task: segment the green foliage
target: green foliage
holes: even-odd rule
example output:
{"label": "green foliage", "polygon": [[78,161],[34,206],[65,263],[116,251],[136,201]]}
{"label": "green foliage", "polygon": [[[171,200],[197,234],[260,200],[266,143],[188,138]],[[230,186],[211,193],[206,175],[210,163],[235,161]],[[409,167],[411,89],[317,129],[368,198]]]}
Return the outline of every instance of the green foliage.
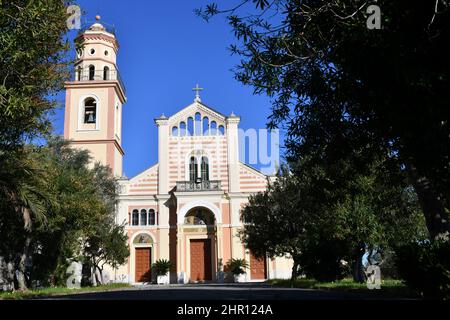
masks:
{"label": "green foliage", "polygon": [[14,262],[20,289],[26,289],[26,272],[26,262],[34,248],[33,240],[38,229],[48,224],[48,208],[57,207],[57,196],[49,186],[50,174],[38,158],[39,148],[24,145],[36,138],[42,137],[50,132],[49,114],[57,105],[52,96],[62,89],[68,75],[67,68],[70,62],[65,58],[69,47],[63,37],[66,31],[66,5],[72,1],[39,1],[13,0],[0,2],[0,224],[1,234],[0,255],[8,262]]}
{"label": "green foliage", "polygon": [[59,287],[50,287],[42,289],[31,290],[27,291],[0,292],[0,299],[13,300],[30,299],[43,298],[47,297],[69,295],[78,293],[97,292],[105,292],[130,287],[130,284],[120,283],[115,283],[111,284],[92,287],[75,288]]}
{"label": "green foliage", "polygon": [[348,254],[345,250],[346,244],[341,240],[331,241],[327,239],[319,239],[319,242],[311,243],[318,238],[315,236],[313,241],[311,238],[306,245],[304,252],[301,256],[300,263],[301,268],[306,277],[315,279],[320,282],[336,281],[337,280],[342,279],[349,274],[348,269],[341,262],[342,258],[348,256]]}
{"label": "green foliage", "polygon": [[384,251],[382,257],[381,256],[382,259],[379,264],[382,277],[382,279],[401,279],[400,275],[398,272],[398,268],[396,264],[396,254],[394,250],[393,249],[389,249]]}
{"label": "green foliage", "polygon": [[249,1],[241,1],[234,8],[202,12],[208,18],[221,12],[226,15],[238,41],[230,50],[241,58],[234,75],[241,83],[252,86],[256,94],[265,94],[273,98],[273,108],[268,127],[282,126],[287,132],[286,146],[289,160],[296,159],[303,155],[317,155],[330,167],[339,165],[339,160],[351,157],[356,161],[350,165],[355,173],[365,173],[366,164],[370,165],[379,157],[388,157],[391,163],[384,168],[395,175],[399,169],[404,171],[417,194],[431,237],[438,238],[450,230],[450,191],[449,187],[450,173],[450,113],[448,108],[450,79],[450,63],[445,50],[450,32],[450,1],[379,1],[375,4],[381,8],[381,30],[368,30],[367,25],[367,4],[362,1],[344,0],[320,1],[308,0],[304,1],[283,0],[272,2],[263,8]]}
{"label": "green foliage", "polygon": [[354,278],[358,281],[364,281],[362,258],[367,251],[373,250],[383,252],[397,244],[405,243],[414,239],[422,239],[425,228],[423,218],[417,208],[417,199],[409,196],[408,184],[403,184],[403,194],[397,185],[392,186],[377,177],[375,167],[372,175],[350,174],[346,172],[349,163],[343,162],[338,173],[323,165],[319,165],[317,161],[313,162],[307,157],[302,157],[290,172],[287,167],[283,167],[276,180],[271,182],[267,190],[250,197],[248,205],[240,212],[245,226],[241,232],[241,238],[245,245],[257,256],[261,257],[267,254],[272,257],[288,254],[294,261],[292,279],[302,274],[324,281],[330,281],[342,278],[349,273],[349,266],[355,271]]}
{"label": "green foliage", "polygon": [[[27,148],[27,159],[39,169],[38,174],[31,175],[34,179],[26,181],[44,196],[45,218],[31,217],[32,227],[27,232],[23,228],[23,219],[6,206],[8,202],[1,207],[0,222],[0,255],[15,264],[16,269],[17,254],[22,252],[27,239],[31,241],[26,251],[28,258],[32,263],[32,268],[26,271],[29,276],[28,283],[38,280],[45,284],[65,284],[67,266],[74,260],[82,261],[101,271],[105,263],[114,267],[124,263],[129,254],[126,235],[122,226],[116,224],[114,220],[117,189],[117,183],[109,168],[96,164],[93,168],[89,168],[90,155],[86,152],[70,148],[65,141],[56,138],[49,140],[48,145],[36,148]],[[39,177],[39,185],[34,181]]]}
{"label": "green foliage", "polygon": [[[81,260],[101,271],[105,263],[116,266],[124,263],[129,254],[123,226],[117,226],[114,221],[117,189],[117,184],[109,169],[98,164],[91,168],[87,167],[91,157],[87,152],[72,150],[64,142],[48,137],[51,128],[48,116],[58,104],[51,97],[63,88],[64,81],[68,79],[70,61],[65,57],[70,45],[64,38],[67,17],[66,8],[72,1],[59,0],[43,1],[12,0],[0,2],[0,256],[3,260],[0,271],[4,271],[5,263],[12,263],[15,272],[8,281],[17,281],[21,289],[26,289],[34,280],[51,284],[64,284],[66,276],[65,269],[72,260]],[[40,147],[26,144],[43,137],[49,139],[49,145]]]}
{"label": "green foliage", "polygon": [[305,278],[301,278],[294,281],[283,279],[271,279],[266,282],[269,284],[276,287],[290,287],[336,291],[341,293],[346,292],[357,292],[359,296],[355,299],[361,299],[361,293],[365,294],[366,297],[383,299],[390,298],[398,299],[399,298],[418,298],[418,295],[405,286],[401,280],[388,280],[382,279],[381,284],[381,289],[377,290],[369,290],[366,283],[359,283],[348,278],[331,282],[318,282],[317,280]]}
{"label": "green foliage", "polygon": [[[231,51],[242,59],[235,69],[236,80],[253,87],[255,94],[265,94],[272,97],[273,105],[268,127],[282,127],[286,132],[287,159],[298,182],[298,194],[290,193],[295,187],[286,189],[287,204],[280,203],[269,195],[259,195],[244,215],[249,224],[264,222],[264,212],[256,207],[266,207],[267,214],[278,217],[274,208],[301,205],[295,212],[300,218],[294,228],[303,223],[304,229],[297,229],[298,235],[277,226],[276,217],[272,230],[285,231],[284,237],[302,248],[311,239],[309,248],[315,253],[309,261],[319,261],[320,248],[330,242],[347,253],[346,258],[361,275],[361,259],[364,252],[390,252],[393,247],[428,237],[432,239],[448,238],[450,230],[450,161],[450,112],[447,104],[450,99],[450,63],[445,50],[450,33],[450,1],[394,1],[381,0],[376,3],[381,9],[381,30],[368,30],[367,25],[366,2],[348,0],[316,1],[281,0],[270,3],[263,8],[249,1],[241,1],[233,8],[201,11],[206,20],[219,13],[225,13],[239,43],[231,45]],[[267,239],[262,236],[270,227],[248,226],[247,237],[264,239],[254,245],[262,248],[264,243],[269,246],[269,252],[278,252],[283,239]],[[289,199],[296,195],[300,199],[295,204]],[[292,252],[286,243],[285,251]],[[251,218],[252,213],[261,218]]]}
{"label": "green foliage", "polygon": [[414,242],[400,247],[396,249],[398,270],[400,275],[407,285],[418,292],[426,298],[450,299],[450,241],[434,241]]}
{"label": "green foliage", "polygon": [[67,30],[66,23],[66,5],[72,1],[63,1],[57,0],[45,1],[9,0],[0,2],[0,158],[5,151],[10,151],[22,145],[24,141],[49,132],[50,124],[47,118],[47,113],[56,107],[56,102],[48,100],[48,97],[56,93],[63,88],[63,82],[68,76],[67,67],[70,62],[66,57],[69,46],[63,37]]}
{"label": "green foliage", "polygon": [[231,258],[227,263],[225,267],[226,270],[230,272],[234,275],[240,275],[246,273],[245,269],[249,269],[249,265],[245,259],[239,259]]}
{"label": "green foliage", "polygon": [[160,259],[153,263],[152,268],[154,268],[155,271],[157,276],[163,276],[167,274],[172,266],[172,263],[168,260],[164,259]]}

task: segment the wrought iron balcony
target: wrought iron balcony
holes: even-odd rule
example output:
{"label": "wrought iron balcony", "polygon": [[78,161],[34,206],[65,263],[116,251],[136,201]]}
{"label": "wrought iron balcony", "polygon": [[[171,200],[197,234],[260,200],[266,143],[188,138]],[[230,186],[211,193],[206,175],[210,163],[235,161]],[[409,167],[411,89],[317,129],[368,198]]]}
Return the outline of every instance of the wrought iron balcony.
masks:
{"label": "wrought iron balcony", "polygon": [[221,181],[219,180],[206,180],[202,181],[177,181],[176,184],[176,190],[179,192],[206,191],[220,191],[221,189]]}
{"label": "wrought iron balcony", "polygon": [[76,81],[118,81],[125,93],[125,87],[121,78],[120,74],[118,70],[95,70],[84,69],[80,70],[75,70],[73,78],[75,82]]}

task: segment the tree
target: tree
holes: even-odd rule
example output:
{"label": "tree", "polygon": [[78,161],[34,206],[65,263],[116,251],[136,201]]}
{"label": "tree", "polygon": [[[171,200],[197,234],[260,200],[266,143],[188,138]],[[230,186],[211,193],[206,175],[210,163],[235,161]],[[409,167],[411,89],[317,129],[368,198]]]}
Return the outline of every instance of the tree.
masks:
{"label": "tree", "polygon": [[[56,188],[56,193],[60,195],[59,203],[63,205],[54,209],[53,216],[63,246],[59,248],[60,255],[58,262],[64,266],[71,260],[81,260],[93,267],[93,283],[103,283],[103,268],[105,264],[115,267],[124,263],[129,255],[129,249],[127,245],[127,236],[122,225],[117,225],[115,221],[117,200],[118,185],[110,169],[97,163],[90,167],[91,158],[88,153],[70,148],[66,142],[57,139],[50,142],[48,150],[42,152],[50,154],[50,165],[54,167],[54,172],[52,185]],[[59,279],[65,279],[65,274],[59,275]],[[44,227],[44,235],[48,232]]]}
{"label": "tree", "polygon": [[45,221],[46,213],[46,206],[52,201],[50,196],[46,191],[45,187],[46,185],[47,173],[40,168],[36,159],[31,157],[28,149],[14,152],[15,157],[9,157],[4,161],[2,170],[8,184],[0,184],[0,212],[4,219],[0,219],[0,221],[8,221],[20,226],[18,229],[13,228],[6,235],[14,238],[15,245],[12,247],[16,250],[15,252],[9,251],[9,259],[14,259],[17,266],[16,279],[19,288],[24,291],[27,287],[26,282],[26,261],[30,254],[30,249],[32,233],[35,223]]}
{"label": "tree", "polygon": [[25,141],[49,132],[50,124],[47,118],[48,112],[54,109],[57,101],[52,101],[47,98],[62,89],[64,80],[68,77],[67,67],[70,61],[65,57],[70,45],[62,38],[67,30],[66,21],[68,17],[66,13],[66,5],[72,1],[63,1],[59,0],[45,1],[10,0],[2,2],[0,8],[0,165],[7,153],[21,147]]}
{"label": "tree", "polygon": [[64,2],[59,0],[49,1],[35,1],[15,0],[13,1],[2,1],[0,7],[0,203],[0,215],[3,220],[12,221],[16,219],[10,215],[14,213],[19,215],[24,233],[12,235],[17,239],[15,248],[21,252],[20,257],[14,257],[20,265],[16,279],[20,288],[25,290],[25,263],[30,247],[30,236],[35,222],[44,219],[46,205],[50,198],[42,192],[47,173],[40,171],[39,165],[30,155],[24,143],[49,132],[50,124],[47,118],[48,112],[55,108],[56,102],[47,98],[60,90],[67,75],[66,69],[68,62],[64,55],[69,47],[62,37],[66,31],[66,7]]}
{"label": "tree", "polygon": [[[240,216],[245,226],[241,231],[241,238],[245,246],[250,249],[256,257],[263,257],[267,254],[270,257],[289,255],[293,259],[292,280],[302,273],[308,273],[315,268],[307,268],[323,258],[329,259],[326,263],[318,263],[323,266],[329,266],[332,259],[338,263],[343,255],[340,251],[344,244],[337,236],[339,231],[335,222],[324,204],[330,196],[324,187],[328,182],[324,179],[323,172],[320,167],[314,166],[303,172],[302,176],[292,174],[285,165],[274,182],[269,183],[267,190],[251,196],[248,205],[243,208]],[[331,278],[336,279],[342,275],[339,265],[337,268],[331,268],[320,274],[314,274],[315,278],[326,279]],[[333,250],[330,255],[316,248],[323,243],[340,250]],[[315,255],[308,255],[314,251]]]}
{"label": "tree", "polygon": [[[114,267],[124,263],[129,254],[126,235],[122,226],[115,225],[115,210],[117,195],[117,183],[109,168],[96,164],[90,167],[90,157],[87,151],[73,149],[60,139],[51,139],[47,146],[31,146],[27,148],[29,158],[38,163],[41,171],[45,173],[45,178],[39,188],[39,192],[45,195],[45,219],[32,219],[34,227],[26,231],[23,227],[23,219],[12,210],[2,207],[2,215],[0,215],[0,256],[13,264],[14,268],[26,274],[22,289],[27,288],[34,280],[46,284],[65,284],[67,267],[73,261],[88,261],[100,275],[105,263]],[[28,249],[23,259],[27,268],[23,272],[17,252],[22,252],[25,243]],[[102,283],[103,279],[99,276],[98,282]]]}
{"label": "tree", "polygon": [[96,222],[94,232],[85,236],[81,255],[93,268],[93,285],[104,284],[104,272],[103,274],[104,265],[107,264],[114,268],[124,264],[129,255],[129,247],[126,245],[128,238],[124,230],[124,225],[117,225],[110,215],[101,220]]}
{"label": "tree", "polygon": [[[450,2],[446,0],[436,1],[379,1],[375,4],[381,8],[381,30],[369,30],[367,26],[368,15],[366,2],[349,0],[317,1],[309,0],[303,1],[285,0],[271,1],[241,1],[233,8],[221,11],[214,3],[196,12],[208,19],[217,13],[225,13],[240,43],[231,47],[232,52],[240,55],[241,61],[235,70],[236,78],[244,84],[253,86],[255,93],[268,95],[274,98],[273,109],[269,126],[286,126],[289,140],[287,146],[292,158],[325,146],[337,158],[349,150],[359,150],[362,158],[370,159],[375,154],[389,154],[406,173],[417,194],[431,238],[447,237],[450,226],[448,212],[450,206],[449,201],[450,112],[448,107],[450,78],[450,63],[445,49],[450,30]],[[245,4],[257,4],[253,14],[249,14]]]}
{"label": "tree", "polygon": [[[304,224],[306,219],[301,219],[309,213],[307,206],[303,205],[299,206],[298,190],[292,182],[285,176],[281,176],[273,183],[269,184],[267,191],[250,196],[248,205],[244,207],[241,213],[241,219],[244,223],[244,227],[241,231],[240,235],[241,239],[245,246],[251,250],[253,255],[260,258],[267,256],[272,257],[288,254],[293,258],[292,279],[297,278],[302,246],[298,245],[305,240]],[[301,199],[305,204],[308,200],[303,196]]]}
{"label": "tree", "polygon": [[250,197],[248,205],[243,209],[241,218],[245,225],[240,235],[246,247],[250,248],[255,255],[261,257],[267,254],[271,257],[288,254],[293,258],[292,280],[302,273],[321,281],[333,281],[346,275],[348,271],[342,261],[351,262],[354,280],[360,282],[364,281],[363,256],[368,252],[375,251],[383,253],[399,244],[423,238],[424,223],[417,207],[417,199],[409,196],[408,186],[404,183],[402,193],[398,189],[398,183],[389,185],[388,181],[380,180],[375,167],[367,175],[355,174],[351,177],[350,173],[352,166],[344,162],[334,170],[313,158],[303,157],[289,168],[284,167],[276,180],[270,183],[267,190]]}

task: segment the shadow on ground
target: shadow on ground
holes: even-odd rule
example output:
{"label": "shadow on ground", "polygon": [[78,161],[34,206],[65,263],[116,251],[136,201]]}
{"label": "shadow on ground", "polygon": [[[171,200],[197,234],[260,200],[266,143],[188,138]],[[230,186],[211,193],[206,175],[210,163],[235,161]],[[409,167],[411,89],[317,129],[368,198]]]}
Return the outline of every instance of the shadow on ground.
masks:
{"label": "shadow on ground", "polygon": [[166,286],[156,285],[147,285],[137,286],[130,288],[104,292],[83,293],[56,297],[50,297],[46,299],[67,300],[170,300],[342,300],[405,299],[402,297],[396,297],[388,296],[376,290],[372,292],[363,292],[331,291],[312,289],[288,288],[273,287],[263,284],[250,284],[207,284],[173,285]]}

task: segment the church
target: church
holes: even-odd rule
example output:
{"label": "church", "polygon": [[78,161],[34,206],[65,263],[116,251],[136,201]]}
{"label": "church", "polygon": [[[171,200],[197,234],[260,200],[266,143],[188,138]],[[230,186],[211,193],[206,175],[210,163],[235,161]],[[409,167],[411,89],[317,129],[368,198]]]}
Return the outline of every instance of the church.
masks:
{"label": "church", "polygon": [[238,127],[240,119],[236,114],[225,115],[201,101],[199,86],[193,89],[197,92],[192,102],[169,117],[162,115],[153,120],[159,131],[153,145],[145,146],[158,152],[158,162],[133,178],[123,177],[122,168],[124,151],[122,145],[122,112],[127,100],[124,83],[121,79],[116,62],[119,45],[114,33],[98,21],[78,35],[77,39],[81,45],[77,52],[74,77],[65,84],[66,93],[64,125],[64,138],[70,141],[72,147],[89,150],[94,160],[110,167],[120,184],[120,192],[116,215],[116,223],[126,225],[125,229],[128,236],[130,255],[126,264],[115,269],[108,268],[110,281],[136,284],[152,282],[155,277],[151,264],[160,259],[167,259],[173,264],[165,283],[227,282],[228,276],[225,266],[231,258],[245,259],[250,266],[238,281],[261,281],[271,278],[289,278],[292,262],[288,257],[257,259],[242,244],[238,234],[243,225],[240,219],[240,210],[247,202],[250,195],[265,190],[269,177],[239,160]]}

